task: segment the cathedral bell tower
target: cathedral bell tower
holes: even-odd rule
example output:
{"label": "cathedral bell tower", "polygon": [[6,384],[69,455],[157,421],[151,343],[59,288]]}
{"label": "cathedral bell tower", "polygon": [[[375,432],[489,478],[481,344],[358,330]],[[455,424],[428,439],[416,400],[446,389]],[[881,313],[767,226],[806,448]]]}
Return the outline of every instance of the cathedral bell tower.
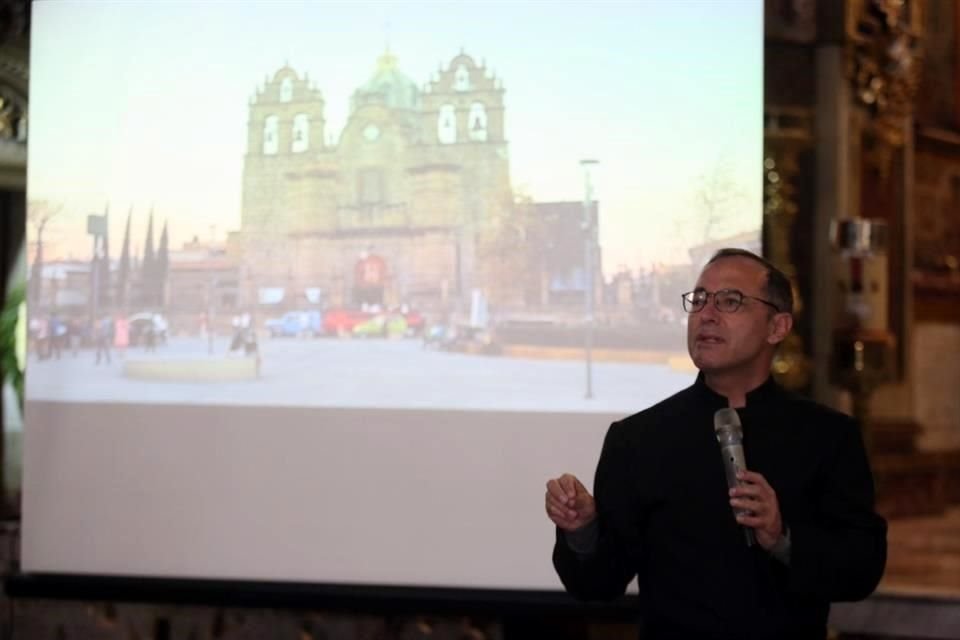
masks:
{"label": "cathedral bell tower", "polygon": [[422,126],[424,143],[448,145],[462,143],[504,143],[504,124],[503,89],[501,83],[481,65],[477,65],[469,55],[460,52],[429,84],[423,97]]}
{"label": "cathedral bell tower", "polygon": [[256,92],[249,104],[247,147],[244,164],[242,207],[242,223],[245,228],[262,226],[283,227],[289,222],[283,218],[284,213],[293,209],[286,201],[287,194],[282,177],[287,174],[301,172],[311,164],[324,147],[324,100],[319,90],[311,86],[306,75],[300,76],[290,66],[284,66]]}

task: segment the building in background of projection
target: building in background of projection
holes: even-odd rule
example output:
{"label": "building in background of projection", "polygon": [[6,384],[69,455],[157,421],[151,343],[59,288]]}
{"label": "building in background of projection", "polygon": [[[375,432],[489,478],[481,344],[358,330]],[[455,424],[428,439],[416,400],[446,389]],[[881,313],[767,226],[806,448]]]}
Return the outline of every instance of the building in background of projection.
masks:
{"label": "building in background of projection", "polygon": [[477,288],[500,303],[521,302],[524,294],[501,266],[503,231],[514,210],[504,125],[503,86],[481,65],[462,52],[421,89],[398,68],[397,58],[388,52],[379,58],[375,72],[352,96],[348,121],[341,133],[326,130],[324,97],[306,76],[285,65],[257,91],[249,105],[248,143],[243,172],[241,229],[231,234],[229,253],[240,261],[246,305],[280,297],[293,306],[306,302],[304,291],[321,291],[325,305],[338,306],[411,304],[434,309],[468,297]]}

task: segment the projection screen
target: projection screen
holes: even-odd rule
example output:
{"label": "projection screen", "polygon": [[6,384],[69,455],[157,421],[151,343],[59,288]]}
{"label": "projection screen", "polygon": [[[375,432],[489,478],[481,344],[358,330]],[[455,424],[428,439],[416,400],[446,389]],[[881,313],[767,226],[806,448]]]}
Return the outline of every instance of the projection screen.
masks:
{"label": "projection screen", "polygon": [[762,4],[758,1],[544,3],[34,2],[32,6],[29,177],[29,350],[25,431],[22,569],[34,573],[559,591],[550,560],[554,531],[543,511],[544,483],[561,472],[576,472],[589,486],[609,422],[640,410],[692,383],[680,298],[712,251],[725,245],[760,250],[762,145]]}

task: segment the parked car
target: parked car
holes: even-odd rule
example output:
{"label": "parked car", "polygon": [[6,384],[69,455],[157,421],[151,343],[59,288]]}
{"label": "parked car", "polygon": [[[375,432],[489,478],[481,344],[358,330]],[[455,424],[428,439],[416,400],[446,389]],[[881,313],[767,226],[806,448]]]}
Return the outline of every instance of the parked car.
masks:
{"label": "parked car", "polygon": [[492,355],[501,353],[501,348],[490,331],[463,325],[459,326],[435,324],[426,328],[423,333],[423,348],[428,349],[435,349],[445,351]]}
{"label": "parked car", "polygon": [[393,310],[393,313],[401,315],[406,324],[406,335],[413,336],[421,335],[425,328],[426,320],[422,314],[417,310],[411,308],[407,305],[402,305],[398,308]]}
{"label": "parked car", "polygon": [[366,338],[371,337],[386,337],[386,318],[382,315],[377,315],[357,324],[352,329],[352,335],[356,337]]}
{"label": "parked car", "polygon": [[434,324],[427,327],[422,334],[424,348],[431,348],[445,350],[451,350],[457,339],[457,333],[455,327],[442,324]]}
{"label": "parked car", "polygon": [[281,317],[266,320],[265,327],[269,332],[271,337],[314,337],[319,335],[324,331],[323,322],[323,314],[315,309],[305,311],[291,311],[286,313]]}
{"label": "parked car", "polygon": [[127,320],[129,327],[129,346],[148,345],[152,333],[153,345],[162,345],[166,343],[168,338],[168,322],[161,314],[150,312],[142,312],[130,315]]}
{"label": "parked car", "polygon": [[356,326],[374,317],[375,313],[361,310],[341,308],[336,308],[325,311],[322,325],[325,333],[329,335],[351,335]]}
{"label": "parked car", "polygon": [[405,335],[408,330],[408,325],[405,319],[402,315],[396,314],[387,315],[379,314],[367,320],[354,326],[352,332],[355,337],[400,337]]}

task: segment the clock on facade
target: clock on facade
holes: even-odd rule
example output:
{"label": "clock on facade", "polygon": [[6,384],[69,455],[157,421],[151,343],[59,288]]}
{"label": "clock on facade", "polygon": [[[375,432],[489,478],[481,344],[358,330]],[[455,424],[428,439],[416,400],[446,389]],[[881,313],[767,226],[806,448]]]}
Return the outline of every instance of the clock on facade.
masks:
{"label": "clock on facade", "polygon": [[378,140],[380,133],[380,131],[377,125],[371,123],[366,126],[363,130],[363,135],[365,139],[372,142]]}

